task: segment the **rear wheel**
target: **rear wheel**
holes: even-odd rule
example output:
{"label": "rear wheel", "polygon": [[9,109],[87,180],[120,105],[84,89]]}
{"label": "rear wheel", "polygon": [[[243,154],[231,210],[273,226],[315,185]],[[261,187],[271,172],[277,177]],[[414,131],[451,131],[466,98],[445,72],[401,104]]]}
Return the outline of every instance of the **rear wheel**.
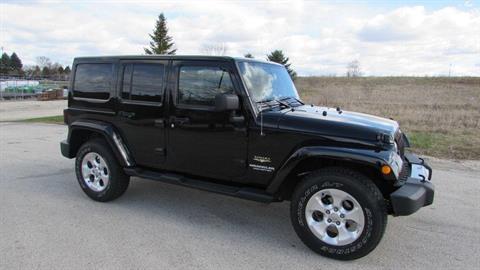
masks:
{"label": "rear wheel", "polygon": [[77,179],[82,189],[88,196],[94,200],[104,202],[114,200],[123,194],[129,186],[129,177],[123,172],[122,167],[118,163],[107,143],[101,139],[94,139],[87,142],[81,146],[77,154],[76,161],[76,171]]}
{"label": "rear wheel", "polygon": [[297,187],[292,196],[291,207],[291,220],[297,234],[306,245],[314,251],[324,256],[342,260],[351,260],[365,256],[377,246],[383,236],[387,221],[387,213],[383,197],[381,193],[371,180],[359,173],[345,168],[328,168],[308,174]]}

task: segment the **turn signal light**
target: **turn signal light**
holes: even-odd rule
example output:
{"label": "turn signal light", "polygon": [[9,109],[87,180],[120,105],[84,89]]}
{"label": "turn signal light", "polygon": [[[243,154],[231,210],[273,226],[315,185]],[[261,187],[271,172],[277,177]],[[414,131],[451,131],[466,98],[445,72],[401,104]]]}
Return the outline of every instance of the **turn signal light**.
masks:
{"label": "turn signal light", "polygon": [[381,172],[386,175],[390,174],[391,172],[391,168],[387,165],[383,165],[381,168]]}

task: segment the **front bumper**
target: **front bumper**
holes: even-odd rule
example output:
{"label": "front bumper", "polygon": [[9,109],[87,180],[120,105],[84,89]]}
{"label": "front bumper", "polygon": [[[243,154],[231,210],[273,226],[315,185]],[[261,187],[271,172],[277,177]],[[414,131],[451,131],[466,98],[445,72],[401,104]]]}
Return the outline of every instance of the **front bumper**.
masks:
{"label": "front bumper", "polygon": [[405,161],[408,163],[410,174],[406,179],[404,184],[398,189],[390,195],[390,199],[394,216],[402,216],[409,215],[417,211],[422,207],[433,204],[434,194],[434,186],[431,182],[432,170],[430,166],[422,159],[416,155],[409,153],[405,153]]}

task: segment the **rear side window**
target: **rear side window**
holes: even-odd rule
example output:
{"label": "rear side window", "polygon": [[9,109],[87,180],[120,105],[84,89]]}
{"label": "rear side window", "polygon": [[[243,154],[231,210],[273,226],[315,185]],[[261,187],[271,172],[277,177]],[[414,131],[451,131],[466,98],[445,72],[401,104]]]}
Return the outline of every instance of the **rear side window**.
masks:
{"label": "rear side window", "polygon": [[178,95],[178,103],[186,105],[214,106],[215,98],[216,95],[222,93],[232,93],[234,92],[231,78],[229,72],[224,70],[219,67],[209,66],[181,66],[179,72]]}
{"label": "rear side window", "polygon": [[74,82],[73,93],[74,97],[101,99],[105,100],[109,98],[112,87],[113,77],[113,65],[108,63],[101,63],[97,64],[81,64],[77,65],[75,73]]}
{"label": "rear side window", "polygon": [[163,64],[128,64],[124,66],[122,93],[122,99],[127,100],[157,102],[162,102],[163,92],[163,81],[165,69]]}

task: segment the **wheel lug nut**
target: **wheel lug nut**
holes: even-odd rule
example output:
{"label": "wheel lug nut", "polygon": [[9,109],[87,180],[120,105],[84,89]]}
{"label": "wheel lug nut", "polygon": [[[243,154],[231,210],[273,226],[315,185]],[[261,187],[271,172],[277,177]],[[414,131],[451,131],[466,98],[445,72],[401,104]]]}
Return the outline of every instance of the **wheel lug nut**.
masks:
{"label": "wheel lug nut", "polygon": [[331,219],[327,219],[327,222],[330,223],[333,221]]}
{"label": "wheel lug nut", "polygon": [[338,225],[340,225],[340,222],[338,221],[335,223]]}
{"label": "wheel lug nut", "polygon": [[337,212],[338,210],[338,208],[334,208],[334,211]]}
{"label": "wheel lug nut", "polygon": [[344,214],[341,214],[340,217],[343,218],[345,217]]}
{"label": "wheel lug nut", "polygon": [[327,209],[326,214],[330,214],[330,211],[328,210]]}

